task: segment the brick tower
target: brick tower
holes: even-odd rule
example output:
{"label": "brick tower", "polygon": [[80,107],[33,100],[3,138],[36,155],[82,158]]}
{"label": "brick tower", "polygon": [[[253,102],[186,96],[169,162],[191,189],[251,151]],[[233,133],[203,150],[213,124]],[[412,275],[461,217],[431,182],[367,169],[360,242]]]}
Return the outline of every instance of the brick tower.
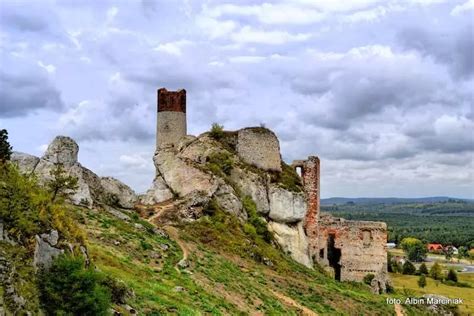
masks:
{"label": "brick tower", "polygon": [[160,88],[157,92],[157,109],[158,113],[157,122],[157,133],[156,150],[157,150],[167,147],[175,147],[180,139],[187,134],[186,111],[186,90],[182,89],[175,91],[169,91],[165,88]]}

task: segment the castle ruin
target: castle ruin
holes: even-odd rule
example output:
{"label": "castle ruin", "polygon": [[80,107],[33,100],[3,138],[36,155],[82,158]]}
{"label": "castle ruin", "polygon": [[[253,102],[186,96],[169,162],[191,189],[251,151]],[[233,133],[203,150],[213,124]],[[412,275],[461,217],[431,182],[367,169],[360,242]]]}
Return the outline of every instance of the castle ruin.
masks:
{"label": "castle ruin", "polygon": [[[361,281],[368,273],[376,275],[375,282],[385,277],[387,270],[387,253],[386,249],[387,227],[385,223],[347,220],[320,213],[320,158],[311,155],[307,160],[297,160],[292,163],[292,167],[300,173],[304,192],[302,216],[288,217],[285,210],[280,211],[285,214],[288,223],[301,223],[308,255],[307,261],[320,264],[333,275],[335,279],[342,281]],[[267,129],[259,128],[247,128],[239,130],[236,134],[235,144],[236,152],[240,159],[264,171],[281,172],[281,160],[279,142],[275,134]],[[186,134],[186,90],[171,91],[161,88],[158,92],[157,146],[157,151],[164,148],[176,148]],[[275,211],[290,204],[279,201],[287,196],[279,193],[279,189],[272,190],[267,188],[267,192],[263,194],[253,194],[262,203],[257,203],[257,207],[262,210],[262,214],[272,219],[279,219]],[[289,196],[294,200],[298,196],[288,191]],[[268,213],[268,207],[272,208],[272,204],[279,206]],[[272,203],[273,199],[279,203]]]}
{"label": "castle ruin", "polygon": [[175,146],[180,139],[187,134],[186,109],[186,90],[182,89],[177,91],[169,91],[164,88],[162,88],[157,91],[157,109],[158,113],[157,124],[157,131],[156,150],[169,146]]}

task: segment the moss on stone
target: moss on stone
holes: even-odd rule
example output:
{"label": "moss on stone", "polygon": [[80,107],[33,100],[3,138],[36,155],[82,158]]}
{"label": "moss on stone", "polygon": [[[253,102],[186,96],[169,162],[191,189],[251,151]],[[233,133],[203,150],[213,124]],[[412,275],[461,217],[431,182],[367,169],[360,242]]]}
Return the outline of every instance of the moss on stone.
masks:
{"label": "moss on stone", "polygon": [[293,168],[284,162],[282,160],[282,173],[277,173],[275,172],[271,173],[271,178],[272,182],[279,184],[283,188],[289,191],[294,192],[303,192],[303,186],[301,178]]}

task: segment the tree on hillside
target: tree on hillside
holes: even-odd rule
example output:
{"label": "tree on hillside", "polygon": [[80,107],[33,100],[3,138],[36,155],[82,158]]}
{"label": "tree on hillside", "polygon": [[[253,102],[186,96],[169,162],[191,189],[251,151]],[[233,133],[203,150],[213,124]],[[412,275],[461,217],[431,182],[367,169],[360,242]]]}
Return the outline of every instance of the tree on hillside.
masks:
{"label": "tree on hillside", "polygon": [[12,146],[9,144],[8,139],[8,133],[6,129],[2,129],[1,131],[0,129],[0,162],[10,160],[11,155],[12,151]]}
{"label": "tree on hillside", "polygon": [[420,275],[428,275],[429,273],[427,267],[425,263],[422,263],[420,266],[418,271]]}
{"label": "tree on hillside", "polygon": [[417,282],[419,287],[422,288],[424,288],[427,284],[426,278],[424,274],[421,274]]}
{"label": "tree on hillside", "polygon": [[458,279],[457,274],[455,270],[451,268],[452,269],[449,269],[446,279],[453,282],[458,282]]}
{"label": "tree on hillside", "polygon": [[53,262],[49,270],[40,270],[38,277],[38,286],[40,290],[40,302],[45,312],[49,315],[108,315],[111,302],[111,296],[110,292],[106,287],[102,285],[105,276],[91,268],[86,268],[83,258],[79,257],[72,257],[65,255],[59,255]]}
{"label": "tree on hillside", "polygon": [[426,255],[427,251],[426,247],[424,243],[418,239],[410,237],[406,237],[408,238],[404,238],[401,242],[401,246],[402,248],[405,252],[407,256],[408,260],[412,261],[417,262],[423,261]]}
{"label": "tree on hillside", "polygon": [[69,196],[74,193],[74,192],[78,187],[78,180],[76,177],[68,175],[64,169],[63,164],[57,162],[54,167],[50,172],[52,178],[45,183],[51,193],[51,199],[54,203],[57,197],[61,197],[65,198]]}
{"label": "tree on hillside", "polygon": [[442,269],[441,265],[438,264],[438,262],[435,262],[433,266],[431,267],[430,271],[430,275],[433,279],[437,280],[441,280],[443,277]]}
{"label": "tree on hillside", "polygon": [[415,266],[408,260],[403,264],[402,273],[407,275],[411,275],[415,274],[416,270]]}
{"label": "tree on hillside", "polygon": [[458,250],[458,259],[468,258],[469,256],[469,252],[468,248],[464,246],[460,246]]}
{"label": "tree on hillside", "polygon": [[446,260],[450,261],[453,257],[454,253],[454,251],[453,247],[449,246],[444,249],[444,251]]}

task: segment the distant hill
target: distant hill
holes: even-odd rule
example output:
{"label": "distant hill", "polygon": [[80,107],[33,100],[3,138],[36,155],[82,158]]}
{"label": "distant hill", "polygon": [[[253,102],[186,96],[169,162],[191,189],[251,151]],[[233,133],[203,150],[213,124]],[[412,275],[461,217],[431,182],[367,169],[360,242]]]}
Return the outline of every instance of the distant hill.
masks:
{"label": "distant hill", "polygon": [[458,201],[464,201],[470,203],[474,203],[474,200],[468,199],[462,199],[444,196],[437,196],[433,197],[409,198],[398,198],[394,197],[378,198],[369,198],[365,197],[357,198],[333,197],[331,198],[321,199],[321,205],[325,206],[332,205],[341,205],[350,203],[351,204],[353,203],[359,205],[387,204],[415,203],[431,203],[451,201],[453,200]]}

